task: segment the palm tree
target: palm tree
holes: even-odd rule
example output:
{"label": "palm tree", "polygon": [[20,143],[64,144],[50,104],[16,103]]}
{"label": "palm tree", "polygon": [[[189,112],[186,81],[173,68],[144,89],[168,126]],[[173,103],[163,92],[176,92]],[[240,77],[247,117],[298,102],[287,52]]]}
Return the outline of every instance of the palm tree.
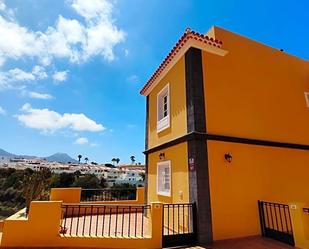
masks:
{"label": "palm tree", "polygon": [[112,158],[112,160],[111,160],[113,164],[114,166],[116,161],[117,161],[116,158]]}
{"label": "palm tree", "polygon": [[119,164],[120,160],[121,159],[117,158],[116,159],[117,166]]}
{"label": "palm tree", "polygon": [[136,160],[135,161],[135,156],[132,155],[130,158],[131,160],[132,166]]}
{"label": "palm tree", "polygon": [[88,157],[85,157],[84,159],[86,163],[87,164],[89,160]]}
{"label": "palm tree", "polygon": [[79,154],[78,156],[79,164],[80,162],[82,157],[83,156]]}

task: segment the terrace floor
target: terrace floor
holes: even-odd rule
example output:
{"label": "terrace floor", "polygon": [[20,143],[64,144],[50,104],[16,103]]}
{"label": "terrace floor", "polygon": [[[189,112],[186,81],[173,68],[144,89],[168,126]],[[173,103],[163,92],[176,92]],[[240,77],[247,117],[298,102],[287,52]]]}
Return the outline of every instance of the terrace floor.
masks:
{"label": "terrace floor", "polygon": [[290,249],[294,248],[295,249],[295,247],[290,246],[274,240],[257,236],[258,237],[250,237],[237,239],[229,240],[218,241],[216,242],[211,246],[206,248],[197,246],[195,247],[186,247],[186,249]]}
{"label": "terrace floor", "polygon": [[[77,217],[69,217],[62,221],[61,226],[66,228],[66,232],[63,236],[77,236],[84,237],[82,236],[99,237],[151,237],[151,226],[149,218],[145,216],[141,213],[123,213],[125,214],[119,213],[121,214],[104,214],[84,215]],[[173,230],[166,227],[164,227],[164,234],[173,234]],[[174,226],[175,234],[178,229],[179,224]],[[186,233],[189,232],[186,230],[182,230]]]}
{"label": "terrace floor", "polygon": [[107,237],[145,237],[150,236],[150,223],[148,218],[143,216],[142,213],[125,213],[123,214],[109,214],[101,215],[103,214],[93,215],[85,215],[78,217],[70,217],[62,221],[62,226],[66,228],[67,230],[64,236],[76,236]]}
{"label": "terrace floor", "polygon": [[[151,236],[150,222],[149,219],[140,213],[126,213],[122,214],[109,214],[101,215],[102,214],[95,215],[85,215],[78,217],[70,217],[63,220],[62,224],[67,230],[64,236],[111,237],[146,237]],[[289,249],[296,248],[274,240],[257,236],[251,237],[237,239],[217,241],[212,245],[206,248],[204,247],[183,247],[187,249]],[[164,234],[168,233],[165,227]]]}

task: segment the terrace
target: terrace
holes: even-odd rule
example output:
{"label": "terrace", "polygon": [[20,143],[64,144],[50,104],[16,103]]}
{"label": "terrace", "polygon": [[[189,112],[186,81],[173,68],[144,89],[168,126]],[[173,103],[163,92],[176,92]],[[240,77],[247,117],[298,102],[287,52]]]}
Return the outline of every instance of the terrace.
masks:
{"label": "terrace", "polygon": [[[187,203],[170,204],[156,203],[144,204],[144,188],[117,190],[104,189],[100,190],[83,190],[79,188],[65,188],[61,189],[51,189],[50,201],[35,201],[31,203],[29,214],[25,217],[25,209],[21,210],[4,221],[1,243],[2,247],[54,247],[75,247],[92,248],[96,247],[107,248],[156,248],[169,247],[176,244],[192,246],[196,243],[198,235],[195,228],[196,210],[195,204]],[[258,236],[254,237],[221,241],[216,241],[210,248],[216,249],[249,248],[292,248],[282,242],[295,243],[302,248],[308,248],[308,241],[309,209],[302,204],[295,204],[287,205],[260,201],[257,206],[260,212],[262,233],[266,238],[270,235],[281,242],[277,241]]]}
{"label": "terrace", "polygon": [[28,216],[24,216],[26,210],[22,210],[5,220],[2,239],[1,246],[16,247],[29,247],[38,246],[43,247],[51,245],[65,247],[77,247],[134,248],[162,248],[162,235],[170,236],[183,234],[189,236],[188,238],[193,235],[193,220],[192,206],[189,204],[172,204],[152,203],[148,205],[144,205],[144,188],[117,190],[106,189],[100,190],[83,190],[79,188],[65,188],[61,189],[51,189],[50,201],[32,201]]}

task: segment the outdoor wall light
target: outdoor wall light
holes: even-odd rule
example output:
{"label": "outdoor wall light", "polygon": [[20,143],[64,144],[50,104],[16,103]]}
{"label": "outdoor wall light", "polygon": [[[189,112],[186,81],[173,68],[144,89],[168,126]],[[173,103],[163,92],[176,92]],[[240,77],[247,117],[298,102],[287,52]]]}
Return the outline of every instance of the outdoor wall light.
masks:
{"label": "outdoor wall light", "polygon": [[226,153],[224,156],[224,158],[227,162],[231,163],[232,161],[232,155],[230,153]]}
{"label": "outdoor wall light", "polygon": [[165,153],[163,152],[159,154],[159,159],[161,160],[165,159]]}

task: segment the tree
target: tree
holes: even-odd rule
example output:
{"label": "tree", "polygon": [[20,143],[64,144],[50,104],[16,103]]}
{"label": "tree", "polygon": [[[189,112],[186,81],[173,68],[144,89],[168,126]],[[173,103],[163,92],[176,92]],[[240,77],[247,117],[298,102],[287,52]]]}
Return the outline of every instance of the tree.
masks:
{"label": "tree", "polygon": [[43,168],[43,169],[30,175],[25,175],[24,182],[26,183],[24,186],[24,190],[23,190],[26,201],[26,214],[28,214],[30,206],[31,201],[35,200],[40,199],[44,196],[44,192],[48,191],[50,185],[50,181],[51,173],[49,169],[45,168]]}
{"label": "tree", "polygon": [[107,184],[106,179],[102,177],[100,180],[100,184],[101,188],[106,188],[107,186]]}
{"label": "tree", "polygon": [[78,156],[79,164],[80,162],[82,157],[83,156],[79,154]]}
{"label": "tree", "polygon": [[119,158],[114,159],[116,160],[117,166],[119,164],[120,160]]}
{"label": "tree", "polygon": [[99,189],[101,188],[99,179],[96,176],[91,174],[86,174],[88,175],[85,175],[75,179],[73,186],[76,187],[80,187],[84,189]]}
{"label": "tree", "polygon": [[89,160],[88,157],[85,157],[84,159],[86,163],[87,164]]}
{"label": "tree", "polygon": [[139,173],[139,176],[143,179],[141,180],[145,181],[145,174],[146,173],[143,172]]}
{"label": "tree", "polygon": [[59,187],[71,187],[75,180],[75,178],[74,174],[70,173],[66,173],[64,172],[60,174],[59,185]]}
{"label": "tree", "polygon": [[81,176],[82,175],[80,170],[78,170],[74,172],[74,174],[77,178]]}
{"label": "tree", "polygon": [[51,178],[50,183],[51,188],[57,188],[61,187],[60,184],[60,175],[58,174],[53,174]]}
{"label": "tree", "polygon": [[136,160],[135,161],[135,156],[132,155],[130,158],[131,160],[132,166]]}

